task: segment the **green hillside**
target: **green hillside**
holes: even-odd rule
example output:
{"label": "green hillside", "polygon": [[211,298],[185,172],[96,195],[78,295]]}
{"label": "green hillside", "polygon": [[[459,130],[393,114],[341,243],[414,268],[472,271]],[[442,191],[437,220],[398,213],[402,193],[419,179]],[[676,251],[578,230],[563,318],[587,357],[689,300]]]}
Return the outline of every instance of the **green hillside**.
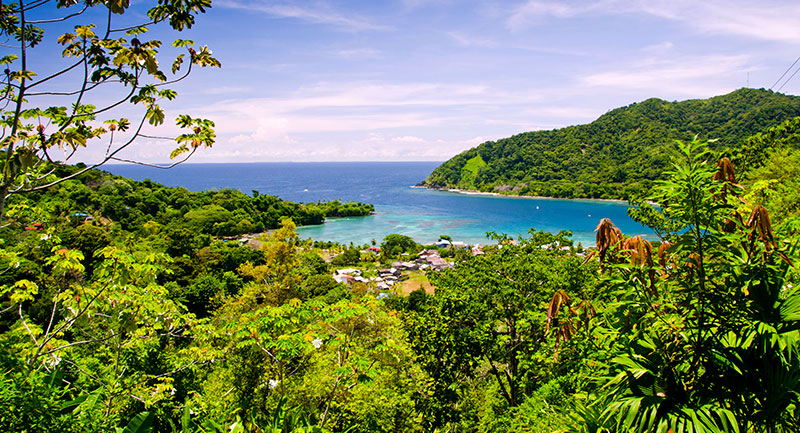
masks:
{"label": "green hillside", "polygon": [[[356,202],[326,201],[313,203],[296,203],[254,191],[251,196],[240,191],[227,188],[193,192],[181,187],[168,187],[148,180],[136,181],[99,170],[91,170],[76,178],[65,181],[42,191],[25,196],[12,196],[8,202],[11,209],[16,207],[37,209],[40,214],[31,214],[30,219],[22,218],[14,222],[24,225],[36,222],[62,223],[72,218],[72,214],[82,214],[100,220],[121,230],[133,232],[148,224],[153,228],[160,227],[168,232],[188,230],[195,235],[223,237],[262,232],[280,227],[282,219],[290,218],[297,225],[322,224],[327,217],[365,216],[374,211],[374,205]],[[53,167],[53,175],[63,178],[75,173],[83,167],[64,165]]]}
{"label": "green hillside", "polygon": [[702,100],[671,102],[654,98],[610,111],[589,124],[572,126],[553,130],[528,132],[495,141],[489,141],[455,156],[434,170],[421,185],[436,188],[455,188],[516,194],[558,197],[614,198],[625,199],[648,191],[668,166],[674,151],[673,140],[691,140],[696,134],[699,138],[718,140],[712,144],[716,149],[740,147],[745,139],[785,120],[800,115],[800,97],[781,94],[761,89],[740,89],[729,94]]}

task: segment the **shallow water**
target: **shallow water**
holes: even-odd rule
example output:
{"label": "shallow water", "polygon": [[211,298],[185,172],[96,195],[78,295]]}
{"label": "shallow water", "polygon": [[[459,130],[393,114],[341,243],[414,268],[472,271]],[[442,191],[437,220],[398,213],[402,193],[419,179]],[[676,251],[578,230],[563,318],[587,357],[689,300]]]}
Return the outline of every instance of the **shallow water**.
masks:
{"label": "shallow water", "polygon": [[365,217],[330,219],[323,225],[302,227],[297,230],[302,237],[340,242],[369,243],[374,239],[379,243],[387,234],[398,233],[411,236],[419,242],[434,242],[441,235],[451,236],[454,240],[472,243],[487,243],[486,233],[492,231],[516,236],[527,233],[530,228],[549,231],[572,230],[574,239],[587,245],[594,243],[594,229],[601,218],[610,218],[625,234],[646,234],[650,232],[630,219],[626,214],[627,203],[613,201],[536,198],[521,198],[439,191],[410,187],[426,177],[440,163],[436,162],[332,162],[328,163],[250,163],[228,164],[183,164],[167,171],[132,165],[110,165],[105,168],[110,172],[139,180],[147,178],[169,186],[182,186],[193,191],[217,188],[234,188],[249,194],[253,190],[298,202],[325,200],[359,201],[375,204],[376,214]]}

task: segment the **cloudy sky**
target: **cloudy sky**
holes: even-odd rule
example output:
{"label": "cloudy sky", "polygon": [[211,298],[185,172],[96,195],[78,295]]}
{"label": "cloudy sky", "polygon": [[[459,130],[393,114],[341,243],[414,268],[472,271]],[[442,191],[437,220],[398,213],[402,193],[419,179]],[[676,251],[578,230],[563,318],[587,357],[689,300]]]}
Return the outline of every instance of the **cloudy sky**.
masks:
{"label": "cloudy sky", "polygon": [[[779,79],[800,54],[800,3],[795,1],[691,0],[614,0],[548,1],[440,0],[332,1],[214,0],[212,7],[186,36],[211,47],[224,67],[194,74],[179,87],[180,99],[169,105],[171,113],[187,112],[216,121],[218,144],[194,157],[193,162],[226,161],[443,160],[480,143],[523,132],[591,122],[606,111],[652,97],[673,100],[711,97],[743,87],[768,88],[791,94],[800,93],[800,75],[789,79],[795,68]],[[165,159],[144,140],[129,156],[152,161]]]}

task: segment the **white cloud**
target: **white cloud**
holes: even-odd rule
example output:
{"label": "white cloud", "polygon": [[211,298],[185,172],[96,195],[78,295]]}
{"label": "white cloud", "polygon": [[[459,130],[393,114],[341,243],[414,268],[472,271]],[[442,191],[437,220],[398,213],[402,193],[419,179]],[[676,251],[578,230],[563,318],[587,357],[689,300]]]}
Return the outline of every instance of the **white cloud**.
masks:
{"label": "white cloud", "polygon": [[641,50],[645,52],[654,53],[662,53],[667,52],[673,50],[674,46],[673,42],[666,41],[661,43],[651,45],[643,47]]}
{"label": "white cloud", "polygon": [[[410,12],[432,6],[450,6],[454,4],[461,5],[461,3],[456,2],[453,0],[401,0],[400,2],[405,12]],[[459,1],[464,2],[464,0]]]}
{"label": "white cloud", "polygon": [[425,141],[424,139],[419,137],[413,136],[401,136],[399,137],[395,137],[392,141],[399,143],[424,143]]}
{"label": "white cloud", "polygon": [[[215,120],[218,139],[213,149],[201,152],[192,159],[197,162],[242,160],[245,156],[248,161],[273,160],[442,160],[486,140],[474,133],[482,129],[496,131],[498,138],[531,129],[531,117],[546,115],[573,115],[569,109],[543,109],[537,113],[529,109],[548,97],[541,92],[499,89],[483,85],[465,85],[438,83],[389,84],[374,82],[324,82],[295,90],[282,96],[222,100],[203,108],[203,116]],[[518,107],[514,116],[500,108]],[[148,160],[160,159],[148,153]],[[193,112],[192,107],[184,107],[184,111]]]}
{"label": "white cloud", "polygon": [[529,0],[512,11],[506,22],[508,28],[516,31],[532,26],[546,18],[559,18],[563,19],[588,14],[603,15],[636,14],[650,15],[682,23],[704,33],[735,35],[752,39],[800,43],[800,27],[797,22],[797,16],[800,16],[800,4],[795,2],[778,1],[712,0],[699,1],[695,0],[603,0],[591,2],[578,2]]}
{"label": "white cloud", "polygon": [[377,58],[381,56],[381,52],[377,50],[369,48],[355,48],[353,49],[345,49],[337,51],[334,54],[338,57],[346,58],[350,59],[355,58]]}
{"label": "white cloud", "polygon": [[255,145],[251,143],[237,143],[221,140],[212,151],[201,151],[193,157],[192,162],[247,161],[419,161],[438,161],[445,160],[464,150],[475,146],[488,140],[480,136],[458,139],[444,139],[433,137],[420,137],[398,136],[375,132],[363,134],[346,143],[332,140],[317,139],[298,141],[276,140]]}
{"label": "white cloud", "polygon": [[277,3],[265,0],[223,0],[214,4],[222,7],[263,12],[276,17],[285,18],[293,18],[313,23],[331,25],[351,31],[380,30],[388,30],[388,26],[376,24],[363,17],[352,14],[343,14],[322,3],[316,2],[312,4],[300,5],[291,2]]}
{"label": "white cloud", "polygon": [[243,93],[250,92],[254,89],[252,87],[238,86],[215,86],[202,89],[202,93],[209,95],[223,95],[237,93]]}
{"label": "white cloud", "polygon": [[447,35],[460,45],[466,47],[471,47],[492,48],[497,46],[496,42],[487,38],[481,38],[468,35],[458,32],[448,32]]}
{"label": "white cloud", "polygon": [[797,17],[800,13],[800,4],[792,2],[725,0],[727,1],[713,0],[700,1],[682,0],[657,0],[635,2],[632,10],[683,22],[703,32],[734,35],[756,39],[796,43],[800,42],[800,27],[797,22]]}
{"label": "white cloud", "polygon": [[507,27],[513,31],[521,30],[533,24],[538,23],[541,19],[549,17],[564,18],[568,18],[594,10],[601,4],[598,3],[583,2],[579,4],[572,4],[564,2],[558,2],[534,0],[530,0],[515,9],[506,22]]}
{"label": "white cloud", "polygon": [[730,76],[739,75],[749,70],[748,63],[750,57],[743,55],[731,56],[713,55],[704,57],[686,57],[648,58],[631,64],[621,65],[618,69],[590,74],[580,79],[580,84],[587,87],[607,87],[620,90],[631,89],[649,91],[652,96],[667,94],[685,95],[695,97],[706,97],[730,91],[730,85],[722,84],[730,82]]}

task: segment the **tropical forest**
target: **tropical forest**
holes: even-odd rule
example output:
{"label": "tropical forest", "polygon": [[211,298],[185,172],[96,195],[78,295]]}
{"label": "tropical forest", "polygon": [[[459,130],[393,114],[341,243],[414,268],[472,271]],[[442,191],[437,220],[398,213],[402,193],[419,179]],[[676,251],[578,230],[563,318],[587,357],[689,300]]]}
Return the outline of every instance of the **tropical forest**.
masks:
{"label": "tropical forest", "polygon": [[[800,429],[800,97],[748,87],[714,98],[670,102],[654,98],[612,110],[588,124],[525,133],[481,144],[454,156],[434,170],[420,186],[556,198],[627,199],[629,216],[648,233],[623,233],[610,218],[594,218],[594,243],[576,242],[570,232],[488,233],[484,246],[469,248],[442,234],[434,244],[396,232],[365,243],[343,243],[302,237],[297,230],[339,219],[368,218],[377,212],[372,203],[344,200],[288,201],[264,191],[225,188],[197,191],[111,174],[109,163],[150,163],[128,160],[125,149],[143,140],[155,140],[170,153],[169,168],[220,144],[215,121],[165,109],[178,93],[169,88],[223,66],[209,48],[185,39],[161,42],[191,29],[211,6],[209,0],[158,0],[141,14],[123,0],[18,1],[0,3],[3,75],[0,198],[0,430],[8,432],[226,433],[517,432],[789,433]],[[38,48],[56,45],[64,67],[53,71],[37,57]],[[82,162],[80,151],[99,147],[102,157],[95,163]],[[62,22],[77,18],[90,20],[63,31]],[[153,129],[177,133],[166,140],[149,131]],[[131,15],[142,25],[115,24]]]}

